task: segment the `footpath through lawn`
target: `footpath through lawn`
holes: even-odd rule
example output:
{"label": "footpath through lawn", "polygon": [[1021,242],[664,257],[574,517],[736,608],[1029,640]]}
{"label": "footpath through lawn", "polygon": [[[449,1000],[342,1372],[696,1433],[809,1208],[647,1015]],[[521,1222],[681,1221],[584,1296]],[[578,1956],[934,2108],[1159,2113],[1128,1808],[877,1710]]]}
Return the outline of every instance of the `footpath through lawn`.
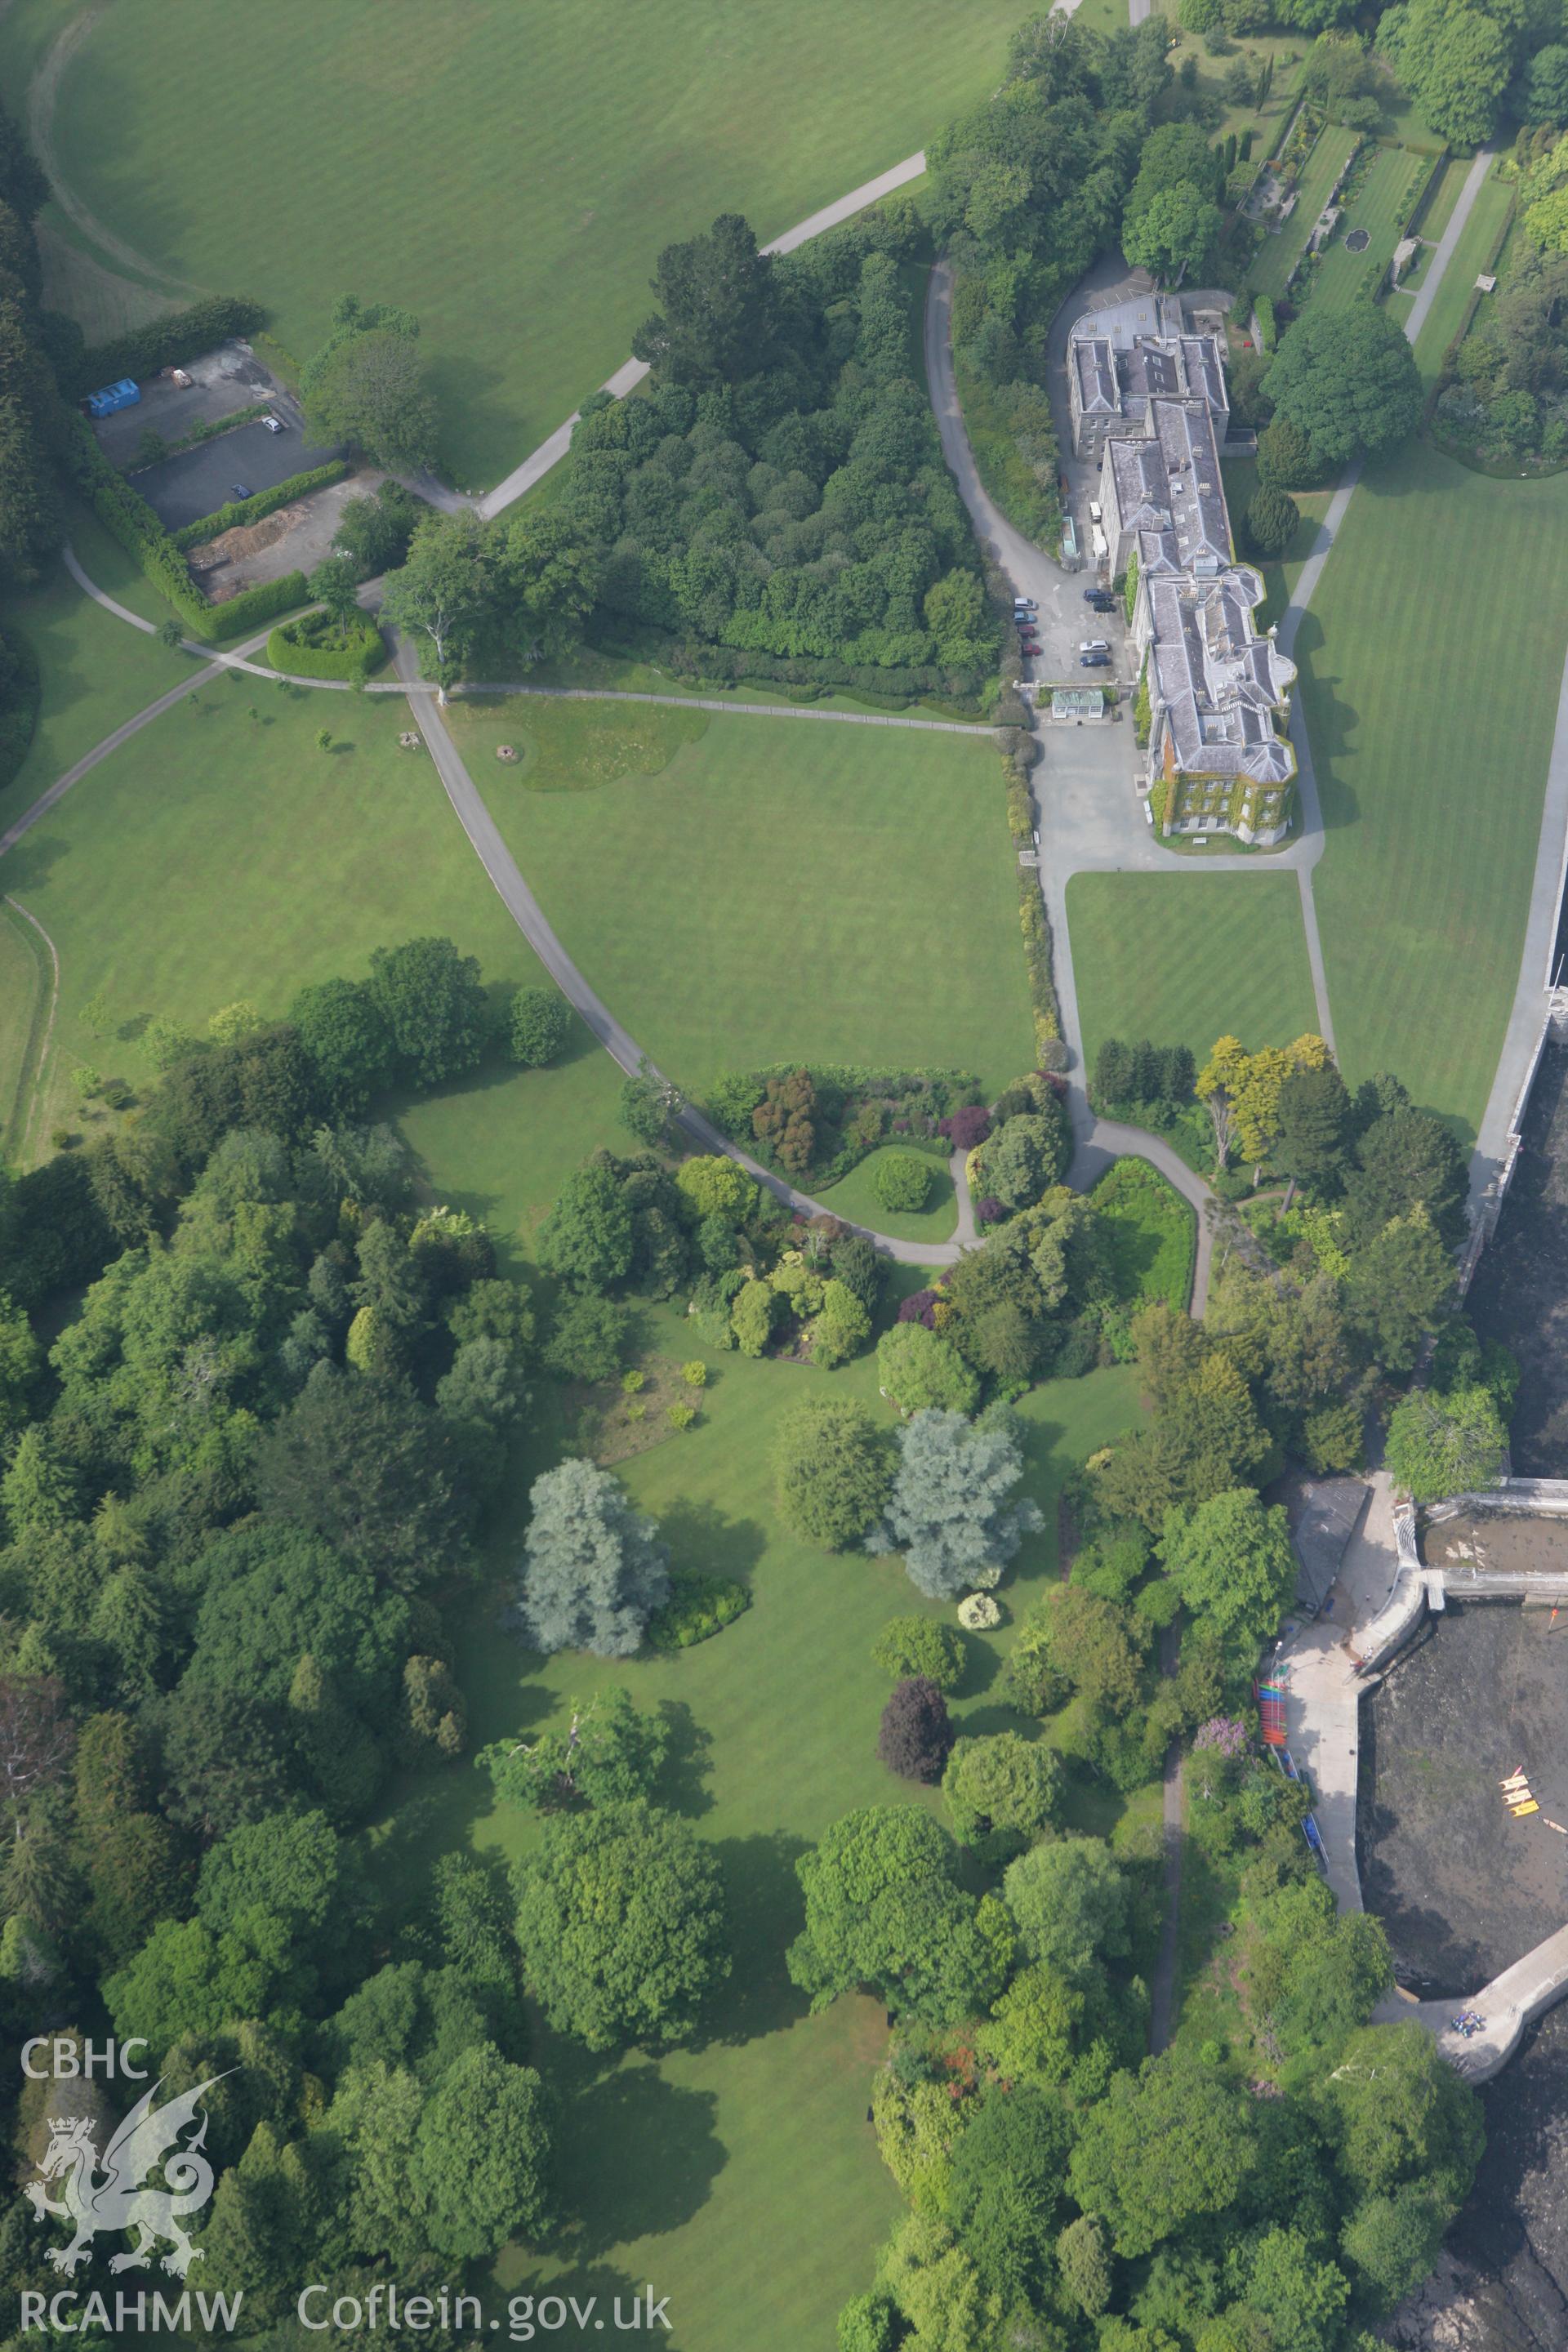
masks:
{"label": "footpath through lawn", "polygon": [[[71,1073],[79,1060],[137,1088],[154,1076],[139,1039],[149,1017],[162,1014],[198,1032],[219,1007],[247,998],[268,1018],[282,1017],[300,985],[338,973],[363,975],[373,949],[428,932],[448,934],[497,986],[544,978],[453,817],[426,754],[398,749],[408,714],[401,698],[310,694],[231,673],[163,715],[85,777],[0,864],[0,889],[16,896],[47,929],[61,956],[61,1001],[33,1142],[42,1151],[56,1123],[95,1133],[79,1111]],[[496,1071],[419,1104],[408,1124],[416,1149],[440,1161],[448,1131],[463,1138],[469,1206],[491,1218],[502,1241],[548,1206],[567,1170],[611,1129],[618,1073],[579,1024],[566,1060],[548,1072]],[[67,655],[76,640],[173,667],[187,662],[86,604],[61,620]],[[76,732],[73,662],[61,654],[47,721],[51,742]],[[100,995],[111,1016],[107,1034],[86,1026],[80,1010]],[[94,709],[89,740],[98,740],[128,709]],[[29,800],[47,781],[34,758],[26,772]],[[170,681],[163,677],[128,702],[132,710]],[[324,723],[334,737],[326,751],[315,740]]]}

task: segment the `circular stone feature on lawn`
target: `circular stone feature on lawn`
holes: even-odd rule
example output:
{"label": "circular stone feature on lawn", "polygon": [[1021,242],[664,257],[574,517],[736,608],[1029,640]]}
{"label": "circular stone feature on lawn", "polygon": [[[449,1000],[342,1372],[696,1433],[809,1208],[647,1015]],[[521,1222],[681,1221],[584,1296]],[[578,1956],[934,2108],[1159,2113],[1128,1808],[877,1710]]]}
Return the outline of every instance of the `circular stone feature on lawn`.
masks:
{"label": "circular stone feature on lawn", "polygon": [[515,762],[519,756],[516,747],[510,744],[501,744],[497,747],[496,755],[499,760],[504,762]]}
{"label": "circular stone feature on lawn", "polygon": [[420,748],[420,738],[416,732],[404,730],[399,736],[399,747],[411,750]]}
{"label": "circular stone feature on lawn", "polygon": [[1370,242],[1370,232],[1364,229],[1358,228],[1348,233],[1345,239],[1346,251],[1360,252],[1365,250]]}

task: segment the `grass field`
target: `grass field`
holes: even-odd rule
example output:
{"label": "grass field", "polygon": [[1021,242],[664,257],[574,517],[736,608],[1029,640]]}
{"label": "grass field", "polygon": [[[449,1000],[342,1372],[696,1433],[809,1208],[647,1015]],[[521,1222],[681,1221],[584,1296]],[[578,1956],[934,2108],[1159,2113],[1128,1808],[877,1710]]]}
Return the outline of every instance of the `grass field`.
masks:
{"label": "grass field", "polygon": [[[448,419],[444,453],[460,488],[488,485],[513,466],[626,355],[660,246],[704,229],[718,212],[741,210],[767,239],[918,149],[939,125],[995,88],[1020,0],[907,0],[894,29],[874,0],[793,0],[789,9],[740,9],[719,0],[624,0],[607,38],[588,37],[575,0],[471,0],[458,12],[417,0],[277,0],[265,11],[212,7],[209,0],[120,0],[96,22],[61,77],[53,132],[58,166],[77,198],[129,248],[173,277],[264,299],[281,343],[302,360],[324,334],[331,300],[347,288],[415,310]],[[19,92],[79,0],[17,0],[0,34],[0,79]],[[192,139],[236,121],[244,118],[244,169],[191,175]]]}
{"label": "grass field", "polygon": [[1252,290],[1276,297],[1282,292],[1287,277],[1302,251],[1352,144],[1352,135],[1339,126],[1330,125],[1319,135],[1300,180],[1295,209],[1280,233],[1266,236],[1247,277]]}
{"label": "grass field", "polygon": [[[26,638],[40,667],[41,718],[27,757],[0,797],[0,831],[36,800],[56,777],[125,719],[198,667],[194,657],[171,650],[102,609],[80,590],[58,562],[43,583],[26,594],[0,601],[0,626]],[[89,516],[76,511],[68,519],[71,540],[90,577],[133,610],[143,610],[134,592],[146,586]]]}
{"label": "grass field", "polygon": [[[1332,241],[1321,260],[1311,296],[1313,302],[1339,308],[1361,297],[1373,264],[1388,265],[1397,241],[1397,223],[1415,184],[1431,170],[1430,159],[1418,157],[1401,147],[1377,147],[1360,186],[1342,215]],[[1347,237],[1360,230],[1368,233],[1369,245],[1360,252],[1348,249]]]}
{"label": "grass field", "polygon": [[[735,1967],[701,2044],[660,2059],[596,2062],[542,2030],[532,2054],[560,2095],[563,2196],[582,2220],[572,2248],[545,2269],[579,2294],[626,2293],[649,2280],[669,2295],[674,2352],[790,2352],[831,2342],[837,2306],[870,2282],[874,2254],[902,2207],[864,2120],[871,2072],[886,2042],[882,2009],[850,1997],[814,2019],[786,1980],[782,1957],[801,1919],[795,1856],[855,1804],[938,1798],[889,1777],[874,1755],[878,1719],[889,1686],[868,1655],[880,1626],[894,1613],[942,1614],[911,1587],[899,1561],[820,1555],[792,1539],[777,1522],[768,1463],[779,1415],[827,1380],[890,1424],[870,1356],[834,1375],[727,1355],[715,1360],[699,1427],[621,1465],[637,1504],[658,1518],[677,1568],[744,1577],[754,1606],[720,1637],[672,1658],[603,1664],[579,1654],[542,1662],[478,1623],[464,1664],[475,1745],[539,1725],[605,1680],[626,1681],[640,1706],[667,1701],[677,1710],[679,1769],[666,1794],[718,1848],[731,1897]],[[1035,1390],[1024,1402],[1029,1490],[1045,1508],[1046,1527],[1002,1591],[1009,1619],[994,1636],[970,1637],[971,1670],[952,1709],[965,1727],[985,1731],[1016,1720],[995,1704],[994,1677],[1020,1611],[1057,1571],[1055,1502],[1066,1470],[1136,1418],[1135,1376],[1121,1370]],[[488,1813],[483,1779],[463,1769],[422,1787],[380,1833],[377,1874],[415,1890],[432,1853],[461,1842],[515,1854],[533,1833],[520,1815]],[[1081,1792],[1121,1841],[1150,1835],[1159,1794],[1122,1801],[1099,1784]],[[660,1308],[647,1318],[652,1348],[682,1358],[691,1351],[682,1318]],[[502,2284],[516,2289],[532,2267],[511,2252],[497,2267]],[[560,2339],[580,2352],[592,2336]]]}
{"label": "grass field", "polygon": [[[660,1066],[695,1093],[721,1071],[794,1059],[969,1068],[991,1097],[1034,1059],[1009,839],[994,748],[947,735],[645,709],[630,719],[624,705],[541,704],[521,700],[454,709],[453,733],[519,863],[574,961]],[[558,776],[575,729],[598,748],[578,757],[612,779],[595,793],[528,788]],[[614,744],[621,729],[635,729],[642,772]],[[495,761],[500,741],[524,751],[515,771]]]}
{"label": "grass field", "polygon": [[[48,1108],[34,1122],[36,1141],[74,1100],[69,1072],[79,1057],[136,1086],[153,1076],[133,1038],[141,1019],[160,1013],[198,1029],[216,1008],[242,997],[278,1017],[304,981],[362,970],[373,948],[422,932],[448,933],[497,985],[543,977],[457,825],[426,758],[398,751],[401,699],[322,698],[226,678],[164,715],[91,772],[0,865],[0,888],[16,895],[51,932],[61,959],[61,1002],[50,1066]],[[499,1072],[421,1105],[409,1119],[414,1142],[440,1178],[451,1167],[505,1240],[548,1204],[567,1168],[610,1131],[618,1073],[580,1030],[567,1060],[547,1072]],[[95,1039],[80,1024],[79,1007],[101,991],[126,1036]],[[327,700],[342,738],[324,755],[313,740]],[[100,614],[115,643],[150,644]]]}
{"label": "grass field", "polygon": [[1219,1034],[1236,1033],[1248,1048],[1284,1043],[1317,1026],[1296,877],[1260,871],[1256,874],[1077,875],[1068,884],[1068,913],[1086,1058],[1091,1072],[1100,1044],[1108,1036],[1189,1046],[1201,1064]]}
{"label": "grass field", "polygon": [[1337,1040],[1350,1083],[1380,1069],[1397,1070],[1418,1100],[1473,1131],[1486,1100],[1516,983],[1568,632],[1568,477],[1518,483],[1479,477],[1415,441],[1385,466],[1366,471],[1295,646],[1329,845],[1313,877]]}
{"label": "grass field", "polygon": [[[897,1213],[883,1207],[873,1188],[872,1176],[877,1162],[889,1154],[873,1153],[839,1182],[818,1194],[825,1208],[843,1219],[869,1226],[900,1239],[937,1244],[952,1239],[957,1216],[952,1181],[947,1167],[931,1156],[919,1155],[930,1172],[930,1188],[926,1208],[915,1213]],[[895,1150],[891,1156],[913,1157]]]}
{"label": "grass field", "polygon": [[1425,209],[1416,226],[1416,233],[1424,239],[1434,242],[1440,238],[1452,215],[1469,168],[1468,160],[1450,155],[1445,162],[1436,185],[1427,199]]}

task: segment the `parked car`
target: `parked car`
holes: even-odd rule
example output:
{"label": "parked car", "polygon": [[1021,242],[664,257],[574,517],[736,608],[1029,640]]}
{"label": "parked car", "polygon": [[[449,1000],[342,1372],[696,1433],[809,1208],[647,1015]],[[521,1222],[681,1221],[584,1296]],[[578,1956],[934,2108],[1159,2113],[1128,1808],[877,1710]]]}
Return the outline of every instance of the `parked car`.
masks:
{"label": "parked car", "polygon": [[1084,588],[1082,592],[1084,601],[1094,605],[1100,605],[1108,602],[1114,602],[1111,592],[1102,586],[1095,584]]}
{"label": "parked car", "polygon": [[1109,653],[1110,649],[1109,642],[1104,640],[1080,641],[1080,653]]}
{"label": "parked car", "polygon": [[275,435],[282,433],[286,429],[284,422],[271,413],[261,420],[268,432]]}
{"label": "parked car", "polygon": [[1109,653],[1082,654],[1079,657],[1079,666],[1086,668],[1096,669],[1111,666]]}
{"label": "parked car", "polygon": [[1035,600],[1019,597],[1014,599],[1014,608],[1016,614],[1034,613],[1038,607]]}
{"label": "parked car", "polygon": [[231,496],[237,499],[243,500],[248,499],[252,494],[249,487],[241,483],[231,483]]}

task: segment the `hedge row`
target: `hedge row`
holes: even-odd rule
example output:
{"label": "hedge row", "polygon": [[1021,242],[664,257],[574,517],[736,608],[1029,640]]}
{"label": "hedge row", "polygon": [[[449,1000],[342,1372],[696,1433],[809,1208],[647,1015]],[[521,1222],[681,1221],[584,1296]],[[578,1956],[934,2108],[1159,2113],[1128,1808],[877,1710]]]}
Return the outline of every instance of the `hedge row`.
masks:
{"label": "hedge row", "polygon": [[802,690],[802,700],[841,689],[900,709],[913,701],[934,699],[961,709],[980,710],[983,675],[976,671],[942,669],[930,666],[899,669],[852,664],[829,656],[784,656],[674,636],[646,625],[637,630],[592,628],[589,641],[595,649],[618,657],[655,661],[695,684],[722,688],[749,680]]}
{"label": "hedge row", "polygon": [[195,635],[208,641],[221,641],[248,633],[263,623],[307,601],[304,575],[297,571],[251,589],[221,604],[209,604],[193,579],[182,554],[152,508],[110,464],[85,418],[70,415],[65,444],[67,462],[79,488],[100,520]]}
{"label": "hedge row", "polygon": [[314,640],[324,635],[336,632],[338,625],[323,613],[302,616],[272,631],[267,648],[268,663],[279,671],[310,677],[355,682],[372,676],[387,660],[387,648],[378,628],[367,620],[350,646],[327,646]]}
{"label": "hedge row", "polygon": [[264,624],[309,602],[310,590],[304,573],[297,569],[270,582],[263,583],[206,610],[202,633],[209,640],[220,642],[254,633]]}
{"label": "hedge row", "polygon": [[313,469],[310,469],[242,500],[230,501],[214,512],[170,534],[174,546],[183,551],[204,543],[229,529],[250,526],[297,498],[343,479],[353,470],[347,461],[337,458]]}
{"label": "hedge row", "polygon": [[267,314],[260,304],[244,298],[219,296],[201,300],[186,310],[147,323],[110,341],[84,351],[68,397],[79,399],[104,384],[127,377],[142,380],[231,339],[248,336],[262,325]]}
{"label": "hedge row", "polygon": [[257,421],[270,413],[269,403],[263,401],[244,406],[217,417],[199,421],[172,441],[165,442],[160,457],[147,461],[147,465],[160,464],[169,457],[223,436],[247,424]]}
{"label": "hedge row", "polygon": [[1423,216],[1448,160],[1448,149],[1445,146],[1438,150],[1426,176],[1406,203],[1402,217],[1396,224],[1396,241],[1413,233],[1416,223]]}

